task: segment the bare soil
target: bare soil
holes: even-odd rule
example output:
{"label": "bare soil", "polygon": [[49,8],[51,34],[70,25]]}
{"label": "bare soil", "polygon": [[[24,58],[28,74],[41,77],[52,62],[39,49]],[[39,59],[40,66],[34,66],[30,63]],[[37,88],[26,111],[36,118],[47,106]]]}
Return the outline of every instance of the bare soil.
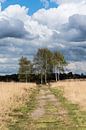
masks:
{"label": "bare soil", "polygon": [[37,107],[31,114],[31,116],[33,124],[32,126],[34,126],[35,123],[35,128],[40,128],[40,130],[41,130],[42,127],[47,127],[47,124],[51,124],[57,122],[57,125],[60,120],[61,124],[65,125],[63,126],[70,125],[71,123],[71,121],[68,115],[68,113],[66,109],[64,108],[63,107],[61,103],[60,102],[50,90],[47,86],[42,86],[42,88],[41,88],[39,93],[36,99],[38,103]]}

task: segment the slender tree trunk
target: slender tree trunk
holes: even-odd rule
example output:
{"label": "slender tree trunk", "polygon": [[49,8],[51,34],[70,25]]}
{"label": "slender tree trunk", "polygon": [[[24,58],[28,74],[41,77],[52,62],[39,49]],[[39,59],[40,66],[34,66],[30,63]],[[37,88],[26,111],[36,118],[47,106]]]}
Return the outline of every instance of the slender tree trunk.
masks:
{"label": "slender tree trunk", "polygon": [[46,56],[46,61],[45,65],[46,63],[45,68],[45,85],[47,82],[47,54]]}
{"label": "slender tree trunk", "polygon": [[47,75],[45,70],[45,85],[47,82]]}
{"label": "slender tree trunk", "polygon": [[57,83],[57,73],[55,73],[55,78]]}
{"label": "slender tree trunk", "polygon": [[41,73],[41,84],[43,84],[43,75]]}
{"label": "slender tree trunk", "polygon": [[60,79],[60,71],[58,69],[58,82]]}
{"label": "slender tree trunk", "polygon": [[28,75],[28,78],[30,84],[30,75]]}
{"label": "slender tree trunk", "polygon": [[27,71],[25,75],[26,79],[26,83],[27,83],[27,79],[28,75],[27,77]]}
{"label": "slender tree trunk", "polygon": [[58,78],[57,69],[58,71],[57,66],[55,66],[54,68],[55,78],[57,83]]}

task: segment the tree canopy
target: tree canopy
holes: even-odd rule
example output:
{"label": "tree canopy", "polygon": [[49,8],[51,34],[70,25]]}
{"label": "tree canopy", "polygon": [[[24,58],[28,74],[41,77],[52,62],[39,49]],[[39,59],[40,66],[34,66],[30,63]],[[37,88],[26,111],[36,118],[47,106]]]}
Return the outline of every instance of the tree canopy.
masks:
{"label": "tree canopy", "polygon": [[53,70],[55,74],[56,80],[57,82],[57,72],[58,74],[58,81],[59,79],[59,75],[60,71],[64,71],[64,66],[68,65],[67,64],[66,60],[65,60],[64,56],[61,52],[57,51],[54,51],[53,54],[53,62],[52,60],[53,64]]}
{"label": "tree canopy", "polygon": [[35,65],[36,69],[36,73],[37,72],[41,74],[41,83],[43,82],[43,78],[42,80],[44,74],[45,78],[45,84],[47,81],[46,82],[47,78],[47,74],[50,70],[50,66],[52,62],[52,53],[49,49],[45,48],[41,48],[40,50],[39,48],[36,54],[33,61]]}
{"label": "tree canopy", "polygon": [[29,75],[31,72],[32,68],[31,61],[27,59],[27,58],[22,56],[19,61],[19,72],[18,70],[19,77],[18,75],[19,81],[24,82],[26,81],[26,83],[29,79]]}
{"label": "tree canopy", "polygon": [[42,48],[38,49],[38,50],[33,59],[33,63],[25,57],[21,57],[21,59],[19,61],[19,80],[22,81],[28,81],[29,77],[29,74],[34,73],[36,75],[40,75],[41,84],[42,83],[44,82],[47,83],[47,75],[49,75],[51,73],[55,73],[56,82],[58,79],[59,81],[59,73],[63,71],[64,70],[64,66],[67,64],[63,54],[61,52],[57,51],[52,51],[47,48]]}

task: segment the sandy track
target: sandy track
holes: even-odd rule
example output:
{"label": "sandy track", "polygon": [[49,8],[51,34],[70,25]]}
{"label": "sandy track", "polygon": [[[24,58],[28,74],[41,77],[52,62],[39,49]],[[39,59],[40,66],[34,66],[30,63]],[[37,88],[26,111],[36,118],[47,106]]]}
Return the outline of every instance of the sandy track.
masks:
{"label": "sandy track", "polygon": [[[71,121],[67,121],[70,120],[68,116],[67,110],[64,110],[66,109],[62,107],[60,102],[59,101],[55,96],[49,89],[49,88],[45,86],[46,87],[41,88],[39,93],[36,99],[37,99],[38,105],[36,109],[32,112],[31,116],[32,120],[40,122],[40,119],[44,118],[45,120],[45,124],[46,122],[46,116],[49,117],[53,118],[55,120],[54,118],[60,118],[58,119],[62,121],[66,123],[64,124],[67,124]],[[52,119],[51,121],[52,124]]]}

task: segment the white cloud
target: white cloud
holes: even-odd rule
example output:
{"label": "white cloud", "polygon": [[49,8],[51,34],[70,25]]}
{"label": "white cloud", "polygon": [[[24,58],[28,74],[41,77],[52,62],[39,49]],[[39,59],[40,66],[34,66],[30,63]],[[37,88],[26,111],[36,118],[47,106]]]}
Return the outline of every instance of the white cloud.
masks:
{"label": "white cloud", "polygon": [[51,0],[51,2],[56,2],[58,4],[71,3],[80,3],[78,2],[86,3],[86,0]]}
{"label": "white cloud", "polygon": [[77,61],[79,62],[70,62],[67,67],[68,69],[68,71],[72,71],[73,73],[77,73],[77,72],[81,74],[83,72],[85,75],[86,73],[86,61],[81,62]]}
{"label": "white cloud", "polygon": [[[0,65],[3,64],[3,66],[4,66],[8,64],[12,66],[17,64],[17,61],[21,56],[22,55],[32,58],[32,56],[36,51],[38,48],[43,47],[48,47],[54,50],[54,49],[58,49],[62,51],[68,61],[72,61],[71,65],[68,66],[70,70],[76,71],[80,72],[83,71],[83,73],[86,69],[86,68],[82,67],[86,58],[86,41],[85,39],[80,42],[78,40],[77,44],[76,41],[72,42],[70,41],[72,40],[67,41],[68,35],[67,36],[68,32],[66,30],[66,33],[65,38],[60,34],[65,33],[63,30],[66,26],[69,27],[70,23],[70,16],[73,20],[74,24],[80,25],[81,29],[79,28],[81,32],[82,26],[85,28],[84,19],[82,19],[83,15],[86,15],[86,4],[84,3],[78,2],[80,3],[68,3],[62,4],[58,7],[57,8],[45,9],[41,9],[35,13],[31,16],[28,15],[29,8],[28,10],[26,7],[22,7],[19,5],[12,5],[8,7],[4,10],[0,12],[0,22],[2,32],[1,30],[0,34],[0,54],[2,59],[3,57],[3,56],[9,60],[6,60],[5,58],[4,63],[1,63],[0,61]],[[79,16],[79,18],[77,18],[73,19],[73,16]],[[76,19],[77,19],[79,24],[75,23]],[[20,35],[21,34],[22,31],[22,40]],[[77,65],[79,67],[76,67],[76,63]],[[77,68],[75,69],[73,70],[73,68]],[[13,35],[16,34],[17,36]],[[70,30],[72,28],[71,26]],[[76,62],[77,60],[77,64]]]}
{"label": "white cloud", "polygon": [[61,29],[60,37],[69,41],[73,41],[77,42],[86,41],[86,22],[85,24],[86,19],[86,15],[82,15],[76,14],[74,15],[70,17],[69,16],[69,20],[68,23],[64,24]]}
{"label": "white cloud", "polygon": [[8,60],[6,57],[0,57],[0,63],[6,63]]}
{"label": "white cloud", "polygon": [[44,25],[46,25],[50,28],[55,28],[55,29],[59,27],[61,25],[68,22],[70,16],[74,15],[75,14],[86,15],[86,4],[82,3],[76,3],[78,4],[73,3],[69,4],[65,3],[67,4],[63,4],[56,8],[51,8],[47,10],[43,9],[41,9],[35,13],[34,14],[32,17],[33,19]]}
{"label": "white cloud", "polygon": [[9,6],[3,11],[2,12],[0,15],[0,18],[9,18],[18,19],[22,21],[27,21],[25,20],[29,19],[29,17],[28,13],[29,9],[24,6],[21,7],[20,5],[11,5]]}
{"label": "white cloud", "polygon": [[5,19],[0,19],[0,30],[3,30],[1,31],[0,32],[0,38],[9,37],[13,37],[20,38],[18,37],[23,38],[24,38],[27,33],[25,29],[24,30],[24,26],[23,22],[17,19],[18,20],[14,19],[14,20],[11,18],[7,19],[9,20]]}

